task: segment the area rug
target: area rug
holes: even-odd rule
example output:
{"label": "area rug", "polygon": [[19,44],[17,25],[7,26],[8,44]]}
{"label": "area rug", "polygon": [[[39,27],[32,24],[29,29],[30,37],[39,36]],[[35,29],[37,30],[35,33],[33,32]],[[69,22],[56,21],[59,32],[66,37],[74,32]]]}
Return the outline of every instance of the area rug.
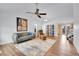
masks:
{"label": "area rug", "polygon": [[45,40],[38,39],[34,39],[34,40],[27,41],[19,44],[15,44],[15,47],[20,51],[22,51],[20,52],[27,56],[41,56],[45,55],[45,54],[48,50],[48,49],[52,47],[56,41],[56,40],[49,39]]}

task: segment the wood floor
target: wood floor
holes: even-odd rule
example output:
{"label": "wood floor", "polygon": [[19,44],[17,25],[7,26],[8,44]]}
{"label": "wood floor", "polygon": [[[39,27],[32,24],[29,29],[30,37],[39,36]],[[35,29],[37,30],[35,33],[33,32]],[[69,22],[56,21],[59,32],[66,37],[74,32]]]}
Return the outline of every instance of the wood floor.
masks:
{"label": "wood floor", "polygon": [[65,36],[61,36],[63,37],[57,41],[55,45],[50,48],[45,55],[46,56],[79,56],[79,55],[74,45],[75,44],[70,43],[66,38]]}
{"label": "wood floor", "polygon": [[21,52],[14,47],[14,44],[8,44],[0,46],[0,52],[1,50],[0,56],[24,56]]}
{"label": "wood floor", "polygon": [[[78,54],[76,49],[74,45],[74,44],[69,43],[69,41],[64,38],[60,39],[58,39],[56,43],[49,49],[45,55],[46,56],[79,56],[79,54]],[[1,45],[0,48],[0,56],[24,56],[21,52],[14,47],[14,44],[8,44],[4,45]]]}

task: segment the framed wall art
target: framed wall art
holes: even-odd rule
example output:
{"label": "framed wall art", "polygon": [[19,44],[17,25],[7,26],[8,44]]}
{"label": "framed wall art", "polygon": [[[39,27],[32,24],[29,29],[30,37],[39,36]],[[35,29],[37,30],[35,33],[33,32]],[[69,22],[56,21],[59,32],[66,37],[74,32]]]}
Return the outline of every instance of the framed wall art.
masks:
{"label": "framed wall art", "polygon": [[27,31],[28,29],[28,24],[27,19],[22,18],[18,17],[17,18],[17,31]]}

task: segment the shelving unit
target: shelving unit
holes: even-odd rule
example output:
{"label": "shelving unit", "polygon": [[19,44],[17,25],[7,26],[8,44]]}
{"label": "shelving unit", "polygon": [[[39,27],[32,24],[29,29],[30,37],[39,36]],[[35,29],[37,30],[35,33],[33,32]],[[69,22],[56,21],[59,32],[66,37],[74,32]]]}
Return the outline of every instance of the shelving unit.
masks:
{"label": "shelving unit", "polygon": [[54,24],[52,25],[48,25],[46,26],[46,30],[47,36],[54,36]]}

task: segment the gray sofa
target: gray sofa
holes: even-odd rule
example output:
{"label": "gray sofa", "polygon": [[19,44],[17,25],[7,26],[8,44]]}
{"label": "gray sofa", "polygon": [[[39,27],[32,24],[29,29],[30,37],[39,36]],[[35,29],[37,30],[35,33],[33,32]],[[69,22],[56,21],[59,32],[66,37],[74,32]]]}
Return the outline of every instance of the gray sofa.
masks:
{"label": "gray sofa", "polygon": [[34,38],[34,34],[31,32],[16,32],[18,33],[14,33],[13,36],[14,43],[18,43],[26,41]]}

